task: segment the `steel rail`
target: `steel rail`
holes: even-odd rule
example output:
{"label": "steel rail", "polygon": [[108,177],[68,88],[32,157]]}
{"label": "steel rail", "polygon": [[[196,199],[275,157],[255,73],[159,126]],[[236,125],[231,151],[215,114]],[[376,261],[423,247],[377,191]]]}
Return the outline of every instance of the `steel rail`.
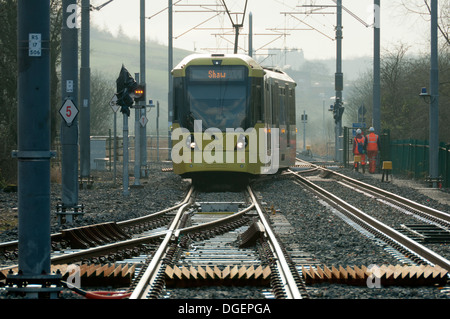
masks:
{"label": "steel rail", "polygon": [[152,283],[158,274],[157,275],[157,270],[161,267],[156,267],[162,264],[164,256],[166,255],[167,248],[174,234],[177,229],[179,222],[186,209],[192,204],[190,200],[190,196],[192,195],[194,189],[192,186],[188,194],[189,198],[186,198],[183,204],[179,208],[176,215],[167,231],[163,241],[154,255],[147,268],[134,290],[129,299],[144,299],[150,288]]}
{"label": "steel rail", "polygon": [[[139,245],[148,243],[160,237],[166,236],[172,230],[165,230],[142,237],[115,242],[74,252],[52,257],[50,262],[53,264],[73,263],[85,259],[99,256],[104,254],[111,253],[126,249],[135,247]],[[239,217],[254,208],[253,204],[248,207],[232,215],[204,224],[191,226],[176,230],[175,236],[199,230],[213,226],[215,224],[225,223]],[[188,199],[192,195],[192,191],[190,191],[184,200],[178,206],[179,208],[187,203]],[[18,264],[4,267],[3,266],[0,270],[7,270],[17,268]],[[173,211],[173,207],[168,209]]]}
{"label": "steel rail", "polygon": [[[183,201],[176,205],[172,207],[170,207],[161,211],[150,214],[132,219],[116,222],[117,225],[121,227],[128,227],[143,223],[154,218],[164,214],[178,209],[182,206],[183,206],[186,200],[186,197]],[[189,192],[187,196],[190,196]]]}
{"label": "steel rail", "polygon": [[[146,236],[138,238],[121,241],[115,243],[111,243],[78,251],[66,254],[51,257],[51,264],[66,263],[71,263],[79,261],[80,259],[94,257],[101,255],[101,254],[110,253],[128,248],[132,248],[138,245],[147,243],[152,241],[162,236],[167,235],[168,230],[166,231],[162,231]],[[191,196],[193,191],[193,187],[191,187],[189,191],[181,203],[174,207],[179,207],[183,205],[188,202]],[[18,265],[12,265],[0,269],[0,270],[4,270],[13,269],[18,267]],[[165,210],[165,212],[176,208],[172,207]]]}
{"label": "steel rail", "polygon": [[355,184],[361,187],[381,195],[387,198],[398,202],[404,205],[409,206],[414,209],[428,214],[435,217],[439,218],[448,222],[450,222],[450,214],[418,203],[408,199],[376,187],[346,176],[342,174],[335,172],[330,171],[335,175],[347,181]]}
{"label": "steel rail", "polygon": [[[175,210],[182,206],[190,195],[189,192],[183,200],[179,203],[171,207],[165,209],[161,211],[153,213],[143,216],[132,219],[116,222],[116,224],[120,227],[126,228],[143,223],[152,219],[159,216]],[[0,244],[0,252],[10,250],[16,249],[18,245],[18,240],[12,240],[14,241],[2,242]],[[62,239],[62,232],[57,233],[50,234],[52,242],[53,240],[57,241]],[[89,225],[94,226],[95,225]]]}
{"label": "steel rail", "polygon": [[408,199],[384,190],[374,186],[352,178],[344,175],[340,173],[324,168],[312,163],[307,162],[303,160],[297,158],[297,160],[311,165],[319,168],[327,172],[332,174],[337,177],[349,182],[356,184],[360,187],[381,195],[389,199],[410,207],[416,210],[423,212],[440,219],[450,222],[450,213],[444,212],[418,203]]}
{"label": "steel rail", "polygon": [[[83,259],[100,256],[100,255],[110,253],[116,252],[124,249],[131,248],[135,247],[140,244],[144,244],[152,241],[166,234],[166,231],[163,231],[147,236],[134,239],[131,239],[90,248],[74,252],[51,257],[51,264],[67,264],[71,263],[78,262]],[[17,264],[1,268],[0,271],[12,269],[19,267]]]}
{"label": "steel rail", "polygon": [[201,230],[218,224],[224,223],[242,216],[255,207],[253,203],[246,208],[230,216],[206,223],[200,225],[196,225],[178,229],[178,224],[186,209],[190,206],[191,202],[185,202],[179,209],[168,231],[165,231],[166,235],[162,243],[158,249],[130,297],[130,299],[145,299],[149,292],[153,283],[156,279],[158,275],[158,270],[162,264],[169,244],[174,238],[178,238],[180,234]]}
{"label": "steel rail", "polygon": [[158,270],[162,264],[168,244],[172,240],[183,233],[195,231],[221,223],[226,222],[241,216],[251,210],[256,209],[260,219],[264,226],[271,247],[276,257],[276,262],[280,271],[280,275],[288,299],[300,299],[302,298],[296,282],[288,264],[284,256],[282,249],[278,243],[276,238],[257,201],[250,187],[247,190],[252,200],[252,204],[240,211],[230,216],[211,222],[199,225],[192,226],[181,229],[176,229],[179,220],[189,205],[188,203],[179,208],[177,215],[169,230],[163,242],[154,256],[142,277],[131,294],[130,299],[145,299],[151,288],[152,283],[156,278],[158,274]]}
{"label": "steel rail", "polygon": [[252,204],[238,212],[226,217],[212,221],[200,224],[187,227],[180,229],[176,232],[176,236],[180,235],[178,234],[183,234],[209,228],[218,224],[225,223],[231,221],[240,217],[248,212],[253,209],[254,209],[255,205],[253,202]]}
{"label": "steel rail", "polygon": [[276,238],[274,233],[271,228],[269,223],[263,213],[250,187],[251,186],[247,186],[247,190],[253,202],[258,213],[260,219],[263,224],[271,246],[274,252],[280,273],[281,280],[283,281],[286,294],[288,299],[302,299],[302,297],[296,282],[285,257],[283,251]]}
{"label": "steel rail", "polygon": [[399,243],[403,246],[432,263],[441,267],[450,272],[450,261],[411,239],[390,227],[384,224],[351,205],[329,192],[305,178],[291,171],[302,183],[312,189],[322,197],[326,201],[335,207],[338,206],[343,209],[355,219],[369,226],[375,232],[380,233],[390,238],[394,241]]}

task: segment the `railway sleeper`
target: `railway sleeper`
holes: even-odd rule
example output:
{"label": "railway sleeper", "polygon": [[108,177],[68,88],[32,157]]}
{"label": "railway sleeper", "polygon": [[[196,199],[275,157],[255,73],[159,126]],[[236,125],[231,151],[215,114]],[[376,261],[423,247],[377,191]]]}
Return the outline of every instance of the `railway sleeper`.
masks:
{"label": "railway sleeper", "polygon": [[170,218],[163,216],[164,217],[155,218],[147,221],[134,224],[127,226],[122,226],[120,227],[121,231],[125,234],[133,234],[142,233],[142,232],[157,228],[168,224],[170,220]]}
{"label": "railway sleeper", "polygon": [[408,225],[402,224],[396,230],[414,239],[415,240],[427,243],[450,243],[450,231],[444,228],[440,227],[436,225],[422,224],[412,224]]}
{"label": "railway sleeper", "polygon": [[124,240],[130,237],[122,231],[115,222],[111,222],[107,223],[93,225],[70,229],[64,230],[62,232],[62,237],[66,240],[70,242],[70,246],[75,249],[84,249],[97,246],[116,241]]}
{"label": "railway sleeper", "polygon": [[256,286],[269,286],[271,278],[271,270],[269,266],[264,267],[260,266],[256,267],[252,266],[227,266],[221,270],[218,266],[192,266],[188,267],[184,266],[179,267],[167,265],[165,271],[165,282],[167,287],[171,288],[178,287],[216,286],[247,286],[251,285]]}
{"label": "railway sleeper", "polygon": [[194,232],[191,235],[191,239],[195,241],[199,241],[206,240],[211,238],[228,232],[238,228],[248,223],[250,221],[246,218],[241,218],[241,219],[228,222],[210,229],[206,229]]}
{"label": "railway sleeper", "polygon": [[337,268],[333,266],[329,269],[327,266],[319,267],[321,266],[307,268],[302,266],[302,276],[307,285],[325,283],[341,284],[361,286],[366,286],[370,282],[378,281],[382,286],[418,286],[441,285],[446,285],[448,278],[448,271],[438,266],[420,265],[419,266],[383,265],[380,267],[372,268],[353,266],[341,267]]}
{"label": "railway sleeper", "polygon": [[18,257],[18,249],[14,249],[16,250],[7,250],[2,252],[3,258],[7,260],[16,260]]}

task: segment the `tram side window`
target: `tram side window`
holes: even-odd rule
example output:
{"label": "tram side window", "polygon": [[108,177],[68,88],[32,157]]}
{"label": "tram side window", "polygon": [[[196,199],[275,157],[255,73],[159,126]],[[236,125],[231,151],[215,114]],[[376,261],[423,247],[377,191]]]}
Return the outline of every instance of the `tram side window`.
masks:
{"label": "tram side window", "polygon": [[184,122],[180,119],[182,119],[184,115],[185,117],[188,111],[185,104],[184,93],[184,82],[183,78],[175,78],[173,79],[174,87],[174,98],[173,102],[174,108],[174,112],[173,116],[174,120],[178,120],[179,123]]}
{"label": "tram side window", "polygon": [[295,115],[295,88],[289,88],[289,99],[288,97],[289,103],[289,124],[295,126],[296,122]]}
{"label": "tram side window", "polygon": [[279,127],[279,91],[278,82],[276,82],[272,84],[272,126],[275,127]]}
{"label": "tram side window", "polygon": [[265,85],[264,96],[264,106],[265,110],[263,119],[266,124],[270,127],[272,126],[272,105],[271,90],[271,86],[267,81]]}
{"label": "tram side window", "polygon": [[279,120],[279,125],[285,125],[286,123],[286,101],[285,92],[286,92],[285,88],[280,86],[279,89],[279,116],[278,114]]}
{"label": "tram side window", "polygon": [[263,95],[262,88],[262,78],[254,78],[256,79],[252,79],[251,92],[251,97],[250,108],[252,124],[251,122],[250,125],[251,126],[255,125],[258,121],[262,121],[264,117],[264,106],[262,103],[262,93]]}

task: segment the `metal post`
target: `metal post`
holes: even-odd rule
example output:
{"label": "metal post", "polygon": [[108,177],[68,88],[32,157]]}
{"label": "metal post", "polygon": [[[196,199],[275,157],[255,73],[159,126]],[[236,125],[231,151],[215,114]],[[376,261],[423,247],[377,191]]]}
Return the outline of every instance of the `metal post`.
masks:
{"label": "metal post", "polygon": [[111,133],[111,129],[108,129],[109,136],[108,141],[108,154],[109,162],[108,160],[109,164],[109,171],[111,171],[111,167],[112,165],[111,161],[112,159],[111,148],[112,138]]}
{"label": "metal post", "polygon": [[[337,106],[341,106],[342,100],[343,81],[342,64],[342,0],[337,0],[337,15],[336,38],[336,71],[335,78],[336,102]],[[335,158],[338,162],[342,162],[342,139],[340,138],[342,134],[342,118],[338,118],[340,119],[336,122],[335,135]]]}
{"label": "metal post", "polygon": [[85,178],[90,176],[90,0],[81,0],[81,57],[80,80],[80,99],[81,103],[80,112],[80,165],[81,177]]}
{"label": "metal post", "polygon": [[159,153],[159,109],[160,111],[159,101],[157,101],[157,110],[156,123],[157,139],[157,162],[161,161],[160,160]]}
{"label": "metal post", "polygon": [[438,25],[437,21],[438,15],[438,7],[437,0],[431,0],[431,58],[430,81],[430,93],[431,97],[430,106],[430,121],[429,161],[429,172],[433,188],[437,188],[437,183],[439,171],[439,159],[438,155],[439,151],[439,99],[438,101],[439,93],[439,83],[438,60],[438,44],[437,29]]}
{"label": "metal post", "polygon": [[324,100],[325,94],[323,93],[321,93],[323,100],[323,117],[322,121],[323,131],[323,136],[325,143],[327,142],[326,133],[325,116],[325,98]]}
{"label": "metal post", "polygon": [[116,181],[117,163],[117,112],[114,112],[114,147],[113,145],[114,151],[113,155],[114,161],[114,169],[113,167],[114,174],[113,172],[114,178],[114,185],[116,185]]}
{"label": "metal post", "polygon": [[372,125],[377,133],[377,135],[381,133],[380,111],[381,107],[380,86],[380,15],[380,0],[374,0],[374,48],[373,65],[374,69],[373,80],[373,121]]}
{"label": "metal post", "polygon": [[303,120],[302,118],[303,126],[303,152],[306,152],[306,121],[307,123],[306,116],[306,112],[304,109],[303,116]]}
{"label": "metal post", "polygon": [[140,117],[140,109],[136,107],[135,112],[135,127],[134,132],[135,130],[134,148],[135,152],[134,157],[134,186],[140,186],[140,171],[141,165],[140,138],[140,125],[139,121]]}
{"label": "metal post", "polygon": [[126,113],[123,113],[123,195],[128,196],[129,194],[129,179],[128,164],[129,160],[128,145],[128,117]]}
{"label": "metal post", "polygon": [[253,57],[253,19],[252,12],[250,12],[249,15],[249,50],[248,48],[249,56],[252,57]]}
{"label": "metal post", "polygon": [[[134,186],[140,186],[140,175],[141,161],[140,148],[141,150],[140,143],[140,122],[139,124],[140,116],[140,110],[137,106],[135,109],[135,127],[134,132],[135,130],[134,148],[135,152],[134,157],[134,175],[135,177],[134,182]],[[139,73],[135,73],[135,79],[138,84],[139,82]]]}
{"label": "metal post", "polygon": [[[63,104],[67,100],[71,100],[76,107],[78,104],[78,31],[76,19],[77,7],[77,0],[63,0],[63,18],[61,34],[61,96]],[[69,126],[65,121],[61,121],[61,138],[62,160],[62,211],[74,210],[78,203],[78,120],[76,116]],[[69,217],[69,221],[72,216],[66,215]]]}
{"label": "metal post", "polygon": [[[18,274],[8,274],[8,281],[17,283],[17,287],[6,288],[11,292],[22,292],[26,294],[26,298],[40,298],[44,294],[53,298],[55,293],[47,283],[58,277],[50,275],[50,255],[51,251],[50,228],[50,158],[54,155],[50,150],[50,9],[49,0],[38,1],[18,1],[17,27],[18,45],[17,53],[18,64],[18,151],[13,151],[13,156],[18,159],[18,185],[19,241],[18,248],[19,270]],[[31,284],[40,284],[40,287],[29,287]]]}
{"label": "metal post", "polygon": [[[146,85],[146,59],[145,36],[145,0],[140,0],[140,84]],[[141,177],[148,177],[146,168],[147,164],[147,136],[146,132],[147,126],[147,122],[143,126],[141,125],[139,126],[140,138],[140,151]],[[146,116],[146,109],[145,105],[147,104],[146,94],[146,90],[144,90],[144,101],[140,102],[143,107],[140,111],[140,116]]]}
{"label": "metal post", "polygon": [[168,41],[168,65],[169,81],[168,85],[169,89],[168,96],[168,159],[171,160],[171,152],[172,146],[171,133],[171,129],[173,118],[173,95],[172,97],[173,87],[172,73],[173,65],[173,15],[172,0],[168,0],[168,26],[169,30]]}

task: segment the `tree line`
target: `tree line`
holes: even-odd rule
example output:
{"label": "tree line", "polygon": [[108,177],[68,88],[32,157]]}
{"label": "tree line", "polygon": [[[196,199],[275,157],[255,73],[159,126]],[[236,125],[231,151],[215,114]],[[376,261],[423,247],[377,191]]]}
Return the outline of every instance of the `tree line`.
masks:
{"label": "tree line", "polygon": [[[391,139],[414,139],[429,140],[429,105],[419,97],[422,87],[426,87],[428,92],[430,91],[430,55],[414,56],[408,54],[408,47],[400,44],[397,48],[382,55],[380,71],[381,93],[381,129],[390,129]],[[439,136],[440,142],[450,143],[450,52],[448,43],[444,43],[439,50]],[[366,73],[361,76],[349,93],[347,100],[345,116],[355,122],[358,110],[362,105],[366,109],[365,120],[369,127],[372,122],[372,106],[373,74],[371,70]]]}
{"label": "tree line", "polygon": [[[426,53],[419,56],[408,54],[408,47],[400,43],[397,48],[382,54],[380,75],[381,85],[381,129],[390,129],[391,139],[412,139],[429,140],[429,105],[418,96],[423,86],[430,92],[430,54]],[[450,24],[450,0],[440,0],[438,4],[438,37],[439,46],[438,50],[439,90],[439,142],[450,143]],[[366,109],[366,123],[372,123],[372,88],[373,74],[370,70],[356,82],[347,99],[346,112],[347,118],[356,119],[358,110],[363,105]],[[399,0],[398,6],[406,10],[407,14],[419,16],[430,22],[431,7],[429,0],[421,0],[411,1]]]}

